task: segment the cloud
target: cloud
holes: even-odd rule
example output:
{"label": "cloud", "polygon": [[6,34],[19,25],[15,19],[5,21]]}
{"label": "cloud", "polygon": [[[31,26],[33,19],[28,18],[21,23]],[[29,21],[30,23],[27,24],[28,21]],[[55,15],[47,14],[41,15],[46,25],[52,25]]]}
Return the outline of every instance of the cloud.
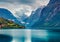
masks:
{"label": "cloud", "polygon": [[16,10],[16,13],[24,15],[22,14],[24,14],[28,16],[30,16],[31,13],[33,9],[32,10],[31,6],[25,5],[21,5],[19,9],[18,7]]}
{"label": "cloud", "polygon": [[38,4],[42,5],[40,4],[45,4],[50,0],[0,0],[0,2],[5,2],[14,3],[25,4],[31,5],[35,4],[40,5]]}
{"label": "cloud", "polygon": [[[11,11],[16,18],[18,15],[22,15],[20,14],[22,9],[22,13],[24,11],[27,16],[30,16],[32,11],[33,11],[39,7],[45,5],[47,5],[49,2],[49,0],[0,0],[0,8],[5,8]],[[19,14],[16,14],[16,12],[20,12]]]}
{"label": "cloud", "polygon": [[14,3],[25,4],[31,4],[35,2],[35,0],[0,0],[0,2],[5,2]]}

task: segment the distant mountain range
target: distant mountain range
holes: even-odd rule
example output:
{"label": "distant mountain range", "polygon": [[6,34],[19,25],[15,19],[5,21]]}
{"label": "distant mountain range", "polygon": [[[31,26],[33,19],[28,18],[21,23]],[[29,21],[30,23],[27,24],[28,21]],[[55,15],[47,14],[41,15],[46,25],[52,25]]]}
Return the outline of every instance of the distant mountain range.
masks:
{"label": "distant mountain range", "polygon": [[43,8],[42,6],[42,8],[38,8],[36,11],[32,11],[31,15],[29,16],[31,17],[26,18],[24,21],[26,22],[26,26],[29,27],[31,27],[35,22],[39,20],[40,15],[41,11]]}
{"label": "distant mountain range", "polygon": [[[60,27],[60,0],[50,0],[50,2],[46,5],[48,6],[44,6],[36,9],[36,11],[32,11],[32,12],[30,16],[30,17],[25,18],[23,21],[25,22],[25,26],[31,29],[40,29],[42,27],[43,28],[47,27],[45,28],[50,27],[48,28],[53,27]],[[23,15],[23,17],[24,17],[24,16]]]}

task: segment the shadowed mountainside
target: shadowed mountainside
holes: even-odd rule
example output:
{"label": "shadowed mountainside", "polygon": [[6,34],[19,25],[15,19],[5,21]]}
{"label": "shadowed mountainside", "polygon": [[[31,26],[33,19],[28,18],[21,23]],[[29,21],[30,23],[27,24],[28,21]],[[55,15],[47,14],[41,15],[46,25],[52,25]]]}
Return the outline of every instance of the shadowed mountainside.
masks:
{"label": "shadowed mountainside", "polygon": [[33,24],[32,27],[33,28],[34,28],[47,27],[60,27],[60,0],[50,0],[49,4],[44,8],[42,9],[41,14],[38,21]]}

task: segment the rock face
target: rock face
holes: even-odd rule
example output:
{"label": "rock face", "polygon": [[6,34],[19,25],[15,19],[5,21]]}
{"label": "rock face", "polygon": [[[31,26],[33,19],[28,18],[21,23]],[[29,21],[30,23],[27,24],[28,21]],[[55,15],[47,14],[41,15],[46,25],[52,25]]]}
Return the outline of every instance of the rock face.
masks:
{"label": "rock face", "polygon": [[60,19],[60,0],[50,0],[49,4],[44,8],[43,8],[40,16],[38,21],[33,25],[31,26],[36,28],[45,27],[59,27],[60,25],[60,21],[59,23]]}

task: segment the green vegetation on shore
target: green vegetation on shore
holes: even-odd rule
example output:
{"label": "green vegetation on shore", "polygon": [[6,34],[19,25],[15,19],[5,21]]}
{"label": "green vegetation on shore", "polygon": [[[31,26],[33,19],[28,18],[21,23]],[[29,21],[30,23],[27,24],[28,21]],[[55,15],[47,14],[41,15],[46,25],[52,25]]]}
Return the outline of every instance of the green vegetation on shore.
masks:
{"label": "green vegetation on shore", "polygon": [[17,29],[24,29],[26,27],[21,25],[20,25],[13,22],[13,21],[2,18],[0,18],[0,28],[3,29],[5,28],[10,29],[14,29],[12,28]]}

